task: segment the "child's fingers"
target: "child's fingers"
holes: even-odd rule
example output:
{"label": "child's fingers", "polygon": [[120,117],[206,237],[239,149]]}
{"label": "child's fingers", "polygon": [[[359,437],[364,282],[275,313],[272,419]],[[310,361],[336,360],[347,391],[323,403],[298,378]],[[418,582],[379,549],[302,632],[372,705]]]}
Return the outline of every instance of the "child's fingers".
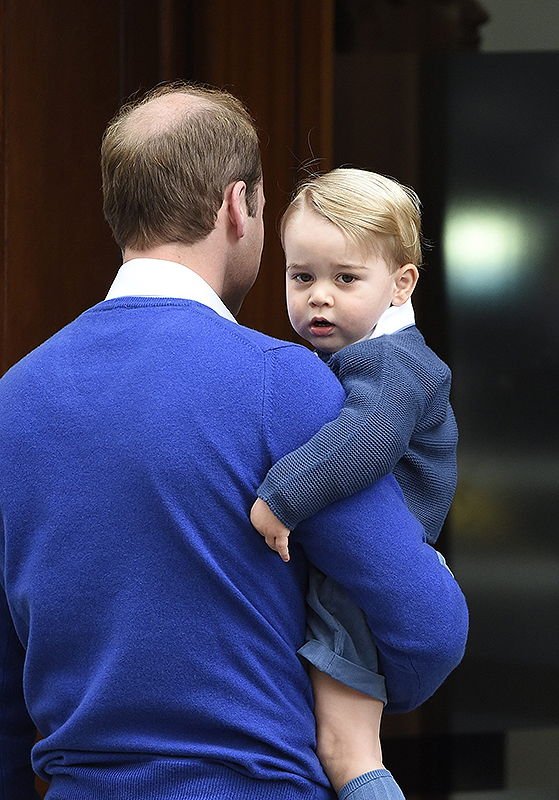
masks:
{"label": "child's fingers", "polygon": [[284,562],[288,562],[290,560],[288,543],[289,541],[288,535],[275,536],[275,549],[279,554]]}
{"label": "child's fingers", "polygon": [[274,550],[275,551],[276,550],[275,541],[276,538],[274,534],[266,533],[261,533],[261,534],[265,539],[266,543],[270,549]]}
{"label": "child's fingers", "polygon": [[258,498],[253,505],[250,512],[250,519],[252,524],[256,529],[264,538],[268,547],[279,553],[283,561],[286,562],[290,560],[288,544],[288,539],[290,532],[277,518],[269,508],[265,502]]}
{"label": "child's fingers", "polygon": [[288,544],[288,536],[276,536],[273,534],[262,534],[269,548],[279,553],[279,554],[284,562],[288,562],[290,560]]}

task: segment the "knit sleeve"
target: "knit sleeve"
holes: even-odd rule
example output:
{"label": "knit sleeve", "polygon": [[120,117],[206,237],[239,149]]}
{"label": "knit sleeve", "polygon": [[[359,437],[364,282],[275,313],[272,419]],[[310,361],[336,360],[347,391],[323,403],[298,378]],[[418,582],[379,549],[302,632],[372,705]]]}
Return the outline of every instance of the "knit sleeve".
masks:
{"label": "knit sleeve", "polygon": [[[428,402],[425,386],[414,364],[400,358],[387,335],[345,348],[330,359],[329,364],[340,380],[346,393],[346,401],[338,417],[325,425],[306,443],[274,464],[258,490],[258,495],[266,502],[277,517],[290,529],[331,503],[356,493],[392,471],[407,449],[413,432]],[[320,403],[321,397],[316,397],[314,402]]]}
{"label": "knit sleeve", "polygon": [[15,798],[22,800],[38,800],[38,795],[34,788],[34,776],[32,771],[30,753],[36,734],[36,729],[30,719],[24,703],[22,683],[24,651],[14,630],[3,589],[0,586],[0,797]]}

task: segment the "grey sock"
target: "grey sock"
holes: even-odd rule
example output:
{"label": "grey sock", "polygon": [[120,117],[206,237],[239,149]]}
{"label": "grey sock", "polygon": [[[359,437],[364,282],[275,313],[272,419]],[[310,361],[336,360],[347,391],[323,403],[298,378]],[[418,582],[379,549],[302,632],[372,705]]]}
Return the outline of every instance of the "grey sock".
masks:
{"label": "grey sock", "polygon": [[390,772],[384,769],[380,769],[365,773],[345,784],[340,790],[338,796],[339,800],[405,800],[404,795]]}

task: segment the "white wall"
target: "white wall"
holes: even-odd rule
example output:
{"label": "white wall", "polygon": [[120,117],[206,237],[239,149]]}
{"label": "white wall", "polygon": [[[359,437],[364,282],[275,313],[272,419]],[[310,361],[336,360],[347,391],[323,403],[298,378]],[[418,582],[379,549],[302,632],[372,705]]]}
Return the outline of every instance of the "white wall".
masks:
{"label": "white wall", "polygon": [[480,0],[491,16],[491,21],[482,29],[483,41],[482,50],[486,52],[509,51],[542,51],[559,50],[559,0]]}

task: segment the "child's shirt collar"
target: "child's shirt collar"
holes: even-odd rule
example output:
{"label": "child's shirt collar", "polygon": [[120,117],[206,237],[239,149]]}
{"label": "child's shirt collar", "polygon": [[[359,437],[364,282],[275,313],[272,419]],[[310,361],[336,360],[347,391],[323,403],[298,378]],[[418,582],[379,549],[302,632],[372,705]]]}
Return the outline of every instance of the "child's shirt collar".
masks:
{"label": "child's shirt collar", "polygon": [[391,334],[408,327],[415,325],[415,316],[411,298],[409,298],[402,306],[390,306],[381,316],[371,335],[366,338],[375,338],[387,334]]}

